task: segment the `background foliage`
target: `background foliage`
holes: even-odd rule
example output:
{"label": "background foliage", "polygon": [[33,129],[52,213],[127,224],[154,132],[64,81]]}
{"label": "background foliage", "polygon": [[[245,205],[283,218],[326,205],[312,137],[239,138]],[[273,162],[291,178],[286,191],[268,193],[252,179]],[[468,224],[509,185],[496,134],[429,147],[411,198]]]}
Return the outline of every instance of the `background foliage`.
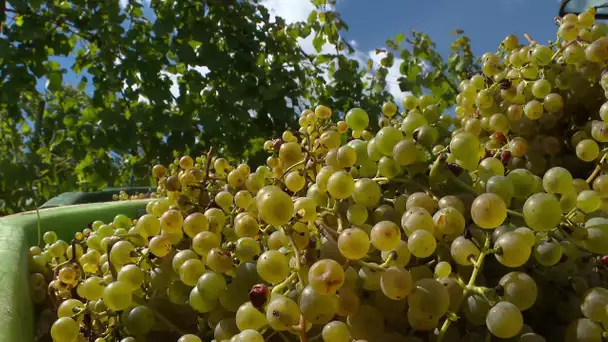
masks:
{"label": "background foliage", "polygon": [[[451,53],[445,60],[435,50],[435,45],[425,33],[399,33],[375,52],[383,56],[379,64],[361,59],[343,37],[348,27],[335,10],[335,0],[311,0],[316,8],[305,22],[289,24],[279,17],[274,17],[258,0],[236,1],[212,0],[150,0],[154,16],[145,15],[141,1],[130,0],[124,9],[117,0],[7,0],[0,13],[0,215],[31,209],[61,192],[102,189],[108,186],[149,185],[149,168],[157,162],[168,163],[178,151],[199,155],[214,145],[226,156],[255,163],[263,162],[262,145],[265,139],[297,126],[297,113],[311,105],[328,104],[338,116],[354,106],[364,108],[371,115],[378,115],[382,102],[393,99],[387,89],[387,72],[399,59],[399,89],[417,94],[430,93],[442,101],[443,108],[452,107],[460,79],[477,68],[466,36],[456,31]],[[317,53],[306,54],[297,41],[311,36]],[[82,75],[80,83],[70,85],[62,79],[68,70]],[[71,70],[61,69],[60,57],[72,59]],[[178,96],[170,92],[174,79],[179,89]],[[46,87],[36,86],[45,78]]]}

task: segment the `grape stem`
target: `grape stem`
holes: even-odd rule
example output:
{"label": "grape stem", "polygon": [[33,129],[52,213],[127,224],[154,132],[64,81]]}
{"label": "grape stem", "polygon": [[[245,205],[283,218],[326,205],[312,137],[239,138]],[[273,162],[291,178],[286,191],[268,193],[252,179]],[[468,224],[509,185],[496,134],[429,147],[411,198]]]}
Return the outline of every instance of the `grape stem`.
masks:
{"label": "grape stem", "polygon": [[601,165],[605,162],[608,155],[608,154],[604,154],[604,155],[600,160],[598,164],[594,170],[588,178],[587,177],[586,183],[590,184],[595,178],[601,170]]}
{"label": "grape stem", "polygon": [[393,253],[390,253],[386,260],[381,264],[379,265],[372,263],[366,262],[362,260],[354,260],[355,263],[363,267],[366,267],[372,270],[382,272],[386,270],[390,263],[393,259]]}
{"label": "grape stem", "polygon": [[[491,236],[490,234],[486,234],[486,239],[482,250],[479,256],[473,264],[474,268],[470,278],[463,290],[463,295],[460,299],[458,303],[455,307],[460,307],[464,299],[471,293],[476,293],[480,291],[479,287],[475,286],[475,281],[478,276],[483,262],[485,257],[491,252],[490,246]],[[444,322],[439,332],[437,342],[442,342],[447,331],[453,320],[448,317]]]}
{"label": "grape stem", "polygon": [[207,154],[207,157],[205,169],[205,173],[202,181],[201,182],[201,187],[204,188],[207,180],[208,180],[211,166],[211,162],[213,154],[213,146],[211,146]]}
{"label": "grape stem", "polygon": [[271,293],[276,294],[274,293],[279,293],[287,286],[292,282],[298,277],[298,272],[292,272],[284,281],[278,284],[272,289]]}
{"label": "grape stem", "polygon": [[536,41],[527,33],[525,33],[524,36],[528,41],[531,44],[536,44]]}
{"label": "grape stem", "polygon": [[432,197],[437,200],[439,200],[438,199],[429,188],[424,185],[419,183],[414,180],[405,178],[390,178],[390,179],[386,177],[375,177],[371,180],[373,180],[377,182],[387,182],[385,183],[393,182],[406,184],[413,185],[418,187]]}
{"label": "grape stem", "polygon": [[284,177],[292,170],[300,165],[301,165],[307,162],[308,160],[308,153],[307,153],[305,158],[290,166],[284,171],[279,179],[279,181],[283,181]]}
{"label": "grape stem", "polygon": [[507,214],[513,216],[519,217],[523,219],[524,217],[525,216],[521,213],[517,211],[509,209],[507,209]]}
{"label": "grape stem", "polygon": [[290,247],[292,248],[294,252],[296,273],[298,278],[298,279],[302,286],[303,289],[306,285],[305,279],[301,276],[300,272],[301,268],[301,254],[293,238],[291,230],[287,231],[286,229],[283,229],[288,238]]}

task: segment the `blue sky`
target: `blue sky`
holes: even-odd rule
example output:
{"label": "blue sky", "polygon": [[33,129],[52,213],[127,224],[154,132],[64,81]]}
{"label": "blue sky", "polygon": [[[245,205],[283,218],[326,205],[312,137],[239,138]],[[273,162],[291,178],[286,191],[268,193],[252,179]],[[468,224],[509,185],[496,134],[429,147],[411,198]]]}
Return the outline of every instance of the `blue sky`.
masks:
{"label": "blue sky", "polygon": [[[556,27],[552,22],[558,11],[559,0],[373,0],[338,0],[337,9],[351,29],[345,35],[348,40],[352,41],[357,50],[353,57],[360,59],[363,63],[370,57],[378,61],[382,58],[373,53],[374,49],[383,47],[385,41],[399,33],[408,33],[413,29],[427,33],[436,42],[438,51],[445,57],[449,54],[449,47],[453,37],[449,33],[456,29],[463,29],[472,41],[472,46],[476,55],[480,55],[487,51],[495,51],[502,39],[511,33],[518,35],[523,42],[523,33],[529,33],[538,43],[544,43],[555,38]],[[283,17],[288,22],[305,21],[313,7],[309,0],[261,0],[273,13]],[[399,90],[397,81],[399,60],[387,76],[389,90],[396,98],[398,102],[403,96]],[[314,52],[311,38],[300,42],[305,51]],[[72,72],[64,76],[65,81],[76,85],[78,78]],[[72,58],[60,58],[61,65],[68,70],[71,65]],[[44,88],[44,80],[40,80],[38,88]],[[177,93],[177,86],[172,89]]]}

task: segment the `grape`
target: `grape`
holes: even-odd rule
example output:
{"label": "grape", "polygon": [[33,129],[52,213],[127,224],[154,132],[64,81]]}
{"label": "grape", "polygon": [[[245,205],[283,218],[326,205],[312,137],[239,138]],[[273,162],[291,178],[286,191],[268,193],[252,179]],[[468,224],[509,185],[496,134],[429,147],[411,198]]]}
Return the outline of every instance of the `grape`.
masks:
{"label": "grape", "polygon": [[261,218],[269,224],[276,227],[280,227],[289,221],[294,216],[294,209],[293,202],[290,196],[278,188],[266,187],[259,192],[256,197],[256,204]]}
{"label": "grape", "polygon": [[354,339],[364,339],[371,340],[381,335],[385,330],[384,319],[380,311],[373,307],[368,305],[362,305],[356,313],[347,318],[347,323],[350,331]]}
{"label": "grape", "polygon": [[[507,174],[507,178],[511,183],[514,189],[514,197],[525,198],[530,194],[532,186],[533,180],[533,176],[528,170],[522,169],[515,169]],[[544,177],[543,180],[544,183]]]}
{"label": "grape", "polygon": [[292,299],[282,296],[273,296],[268,305],[266,311],[266,316],[268,323],[273,330],[280,331],[287,330],[293,326],[298,324],[300,319],[300,312],[297,304]]}
{"label": "grape", "polygon": [[217,298],[208,297],[206,292],[202,292],[198,289],[198,285],[191,290],[189,297],[188,303],[194,310],[200,313],[206,313],[211,311],[217,306],[218,302]]}
{"label": "grape", "polygon": [[608,292],[605,288],[599,287],[595,287],[590,289],[584,294],[582,303],[581,304],[581,310],[584,316],[594,322],[599,323],[605,322],[608,318],[608,314],[605,308],[608,303]]}
{"label": "grape", "polygon": [[121,268],[118,272],[117,276],[117,280],[126,284],[130,286],[132,290],[136,290],[136,289],[140,288],[144,281],[144,273],[140,267],[130,264],[132,265],[126,265]]}
{"label": "grape", "polygon": [[515,305],[521,311],[527,310],[535,303],[537,296],[537,285],[533,278],[526,274],[521,272],[511,272],[506,274],[500,279],[499,283],[502,287],[504,292],[502,299]]}
{"label": "grape", "polygon": [[547,266],[552,266],[558,263],[562,257],[563,251],[561,246],[558,242],[549,240],[540,240],[534,247],[534,256],[536,260],[540,265]]}
{"label": "grape", "polygon": [[531,249],[524,236],[514,232],[507,232],[499,237],[495,243],[494,246],[501,249],[501,253],[495,255],[496,259],[502,264],[508,267],[518,267],[527,262],[531,254]]}
{"label": "grape", "polygon": [[562,214],[560,203],[554,195],[545,193],[536,193],[528,198],[525,203],[523,209],[523,213],[525,221],[529,228],[538,231],[548,231],[555,228],[561,220]]}
{"label": "grape", "polygon": [[383,293],[389,298],[395,300],[399,300],[405,298],[409,294],[410,294],[413,288],[413,282],[411,274],[407,270],[393,266],[389,268],[380,275],[380,285]]}
{"label": "grape", "polygon": [[329,193],[333,198],[338,199],[345,199],[349,197],[354,193],[355,189],[355,183],[351,175],[350,175],[344,171],[339,171],[332,174],[329,178],[327,184],[327,189]]}
{"label": "grape", "polygon": [[432,233],[435,229],[435,225],[432,217],[426,209],[419,207],[414,207],[407,210],[403,215],[401,219],[401,224],[404,230],[405,234],[409,237],[415,231],[420,229],[428,231]]}
{"label": "grape", "polygon": [[339,321],[331,321],[324,326],[322,332],[322,337],[324,342],[350,342],[352,338],[347,325],[343,322]]}
{"label": "grape", "polygon": [[127,308],[131,305],[132,299],[132,293],[131,286],[128,284],[120,281],[116,281],[109,284],[103,291],[103,301],[106,306],[110,309],[114,311],[119,311],[123,310]]}
{"label": "grape", "polygon": [[[204,214],[200,213],[192,213],[185,218],[183,226],[184,233],[189,237],[194,238],[199,232],[205,231],[209,229],[209,220]],[[154,233],[149,235],[155,235]]]}
{"label": "grape", "polygon": [[375,224],[370,233],[371,242],[374,247],[381,251],[388,251],[392,250],[396,248],[401,238],[401,232],[399,227],[394,223],[390,221],[382,221]]}
{"label": "grape", "polygon": [[588,319],[584,318],[579,318],[569,323],[565,333],[565,341],[572,342],[602,342],[602,335],[603,331],[600,325],[593,322]]}
{"label": "grape", "polygon": [[363,130],[368,126],[369,122],[369,117],[367,113],[363,109],[359,108],[353,108],[348,111],[345,117],[345,120],[349,127],[354,130]]}
{"label": "grape", "polygon": [[309,268],[308,275],[308,280],[310,285],[314,291],[322,295],[327,295],[335,293],[343,284],[345,279],[344,272],[341,266],[335,260],[328,259],[318,261]]}
{"label": "grape", "polygon": [[561,167],[554,167],[546,171],[543,177],[543,184],[544,188],[547,192],[551,194],[555,193],[558,194],[562,194],[567,192],[571,189],[573,180],[572,176],[569,171]]}
{"label": "grape", "polygon": [[190,334],[185,334],[187,335],[183,335],[179,338],[178,342],[202,342],[202,340],[198,337],[196,335]]}
{"label": "grape", "polygon": [[335,294],[323,295],[317,292],[309,285],[302,290],[299,302],[299,307],[303,317],[312,324],[325,324],[336,314],[339,304],[337,296]]}
{"label": "grape", "polygon": [[450,249],[451,255],[454,259],[454,261],[460,265],[466,266],[473,264],[471,259],[475,260],[480,254],[479,248],[471,241],[459,235],[451,244]]}
{"label": "grape", "polygon": [[417,230],[412,233],[408,239],[408,248],[411,254],[419,258],[424,258],[429,256],[435,251],[437,244],[435,238],[431,233],[426,230]]}
{"label": "grape", "polygon": [[263,280],[272,284],[278,284],[287,278],[290,272],[289,264],[289,260],[286,256],[279,252],[274,250],[270,250],[263,253],[260,256],[257,263],[257,272]]}
{"label": "grape", "polygon": [[418,153],[418,149],[415,140],[410,139],[399,141],[394,147],[392,153],[393,158],[397,164],[403,166],[407,166],[413,164],[417,159]]}
{"label": "grape", "polygon": [[345,257],[352,260],[356,260],[361,258],[367,254],[370,247],[370,240],[367,234],[362,230],[358,228],[350,228],[343,231],[338,238],[337,243],[341,254]]}
{"label": "grape", "polygon": [[387,251],[381,252],[381,256],[383,260],[386,260],[391,253],[396,256],[389,262],[389,266],[405,267],[409,262],[411,258],[411,254],[407,246],[407,242],[400,240],[396,248],[392,251]]}
{"label": "grape", "polygon": [[143,335],[151,331],[154,326],[155,322],[155,317],[154,313],[151,309],[146,306],[139,305],[127,311],[123,311],[123,322],[129,333],[136,335]]}
{"label": "grape", "polygon": [[477,138],[473,134],[466,132],[461,133],[453,137],[450,143],[451,152],[453,153],[456,158],[465,158],[472,154],[476,154],[478,148],[479,142]]}
{"label": "grape", "polygon": [[213,299],[218,299],[225,291],[226,285],[226,281],[224,277],[220,274],[212,271],[206,271],[198,280],[196,286],[198,293],[208,298]]}
{"label": "grape", "polygon": [[596,191],[592,190],[582,190],[578,195],[576,201],[576,207],[585,213],[589,213],[599,209],[601,203],[601,199],[599,195]]}
{"label": "grape", "polygon": [[447,311],[450,304],[450,297],[445,287],[435,279],[419,279],[414,285],[414,289],[407,297],[409,306],[414,312],[430,316],[440,317]]}
{"label": "grape", "polygon": [[77,337],[79,333],[79,327],[77,322],[72,319],[68,317],[59,317],[53,324],[50,329],[50,333],[54,341],[61,342],[67,342],[76,341]]}
{"label": "grape", "polygon": [[182,264],[179,268],[178,273],[181,281],[185,284],[189,286],[196,286],[199,278],[205,273],[205,265],[201,260],[197,259],[189,259]]}
{"label": "grape", "polygon": [[506,217],[507,213],[507,209],[505,204],[501,197],[495,194],[490,193],[486,193],[478,196],[471,205],[471,216],[474,221],[479,227],[487,229],[492,229],[502,224]]}
{"label": "grape", "polygon": [[240,306],[236,313],[235,320],[236,318],[236,324],[238,328],[241,332],[249,329],[256,330],[261,329],[268,324],[268,320],[266,319],[266,315],[253,306],[251,302],[247,302]]}
{"label": "grape", "polygon": [[518,334],[522,328],[523,322],[523,318],[519,309],[514,304],[507,302],[499,302],[493,307],[489,311],[486,318],[486,324],[490,332],[494,335],[500,338],[509,338]]}

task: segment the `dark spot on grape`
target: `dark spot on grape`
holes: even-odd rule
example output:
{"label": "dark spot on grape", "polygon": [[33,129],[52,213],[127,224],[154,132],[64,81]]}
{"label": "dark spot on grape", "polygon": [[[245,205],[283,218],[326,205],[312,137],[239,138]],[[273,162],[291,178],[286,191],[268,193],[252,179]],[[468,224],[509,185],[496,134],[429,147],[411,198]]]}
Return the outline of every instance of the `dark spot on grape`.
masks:
{"label": "dark spot on grape", "polygon": [[463,172],[463,168],[459,165],[454,163],[448,163],[447,167],[455,176],[459,176]]}
{"label": "dark spot on grape", "polygon": [[512,82],[508,79],[504,79],[499,82],[500,86],[501,89],[506,90],[512,87]]}
{"label": "dark spot on grape", "polygon": [[273,310],[272,314],[274,318],[275,317],[279,317],[280,315],[280,314],[277,310]]}

